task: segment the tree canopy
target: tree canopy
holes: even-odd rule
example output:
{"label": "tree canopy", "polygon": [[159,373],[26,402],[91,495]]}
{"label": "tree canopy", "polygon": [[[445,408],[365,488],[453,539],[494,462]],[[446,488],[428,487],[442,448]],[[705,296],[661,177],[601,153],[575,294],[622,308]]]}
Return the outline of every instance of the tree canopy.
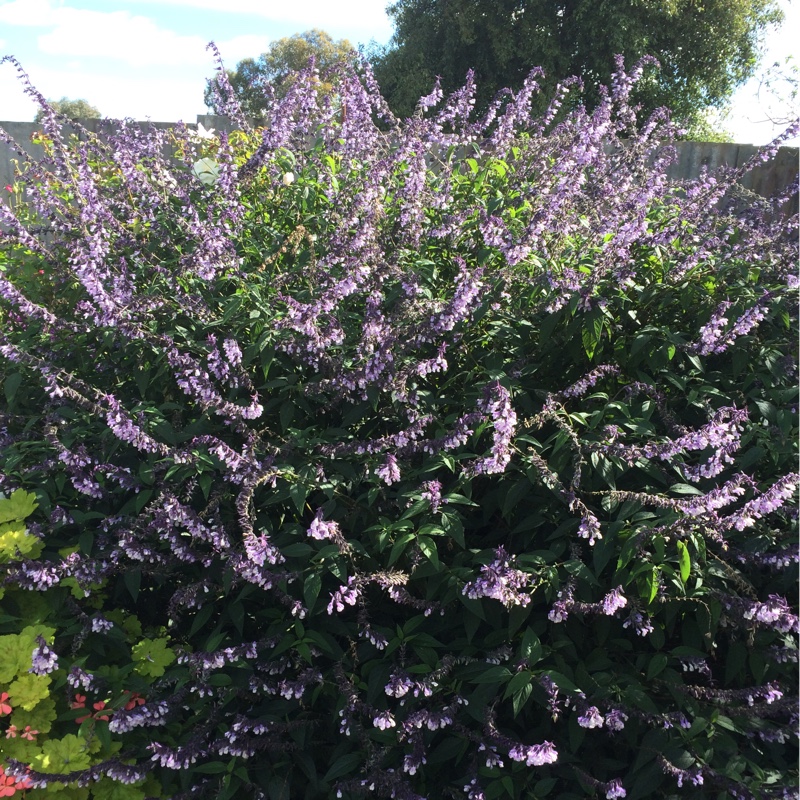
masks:
{"label": "tree canopy", "polygon": [[693,124],[706,108],[722,106],[736,87],[752,75],[758,62],[761,39],[767,27],[783,20],[775,0],[650,0],[424,0],[398,0],[388,9],[396,29],[390,44],[375,59],[376,74],[391,108],[401,115],[412,114],[417,97],[429,91],[437,75],[445,92],[462,87],[468,69],[474,69],[478,87],[477,108],[486,107],[497,91],[507,86],[516,90],[533,67],[541,66],[546,74],[545,89],[550,90],[558,80],[577,74],[584,80],[584,100],[589,107],[597,103],[599,86],[608,83],[615,68],[614,55],[623,54],[629,64],[646,54],[658,58],[661,70],[653,69],[637,87],[636,98],[646,112],[666,104],[677,118]]}
{"label": "tree canopy", "polygon": [[[271,42],[267,51],[256,58],[247,58],[238,63],[236,69],[227,71],[228,79],[241,105],[245,115],[257,120],[262,119],[266,108],[265,86],[269,83],[278,97],[283,96],[291,84],[293,74],[305,68],[313,56],[318,68],[323,72],[341,62],[348,61],[354,52],[352,44],[347,39],[335,40],[326,32],[318,29],[313,29]],[[205,94],[205,103],[217,113],[222,113],[215,91],[217,79],[211,79],[208,83]],[[330,87],[321,82],[320,88],[325,91]]]}
{"label": "tree canopy", "polygon": [[[54,110],[72,119],[93,119],[102,117],[101,112],[84,99],[71,99],[63,97],[59,100],[52,100],[48,101]],[[43,117],[44,111],[40,109],[35,115],[34,122],[40,122]]]}

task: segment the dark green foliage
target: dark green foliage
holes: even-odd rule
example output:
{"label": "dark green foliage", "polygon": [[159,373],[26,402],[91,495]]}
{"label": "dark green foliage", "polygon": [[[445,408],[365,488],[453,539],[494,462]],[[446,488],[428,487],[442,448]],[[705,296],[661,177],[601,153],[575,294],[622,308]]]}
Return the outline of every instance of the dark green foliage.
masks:
{"label": "dark green foliage", "polygon": [[[237,64],[236,69],[228,72],[227,77],[246,116],[261,123],[265,122],[268,103],[265,89],[269,85],[278,97],[283,96],[292,84],[294,74],[305,69],[313,57],[317,68],[323,74],[332,68],[352,61],[354,54],[354,48],[347,39],[335,41],[325,31],[314,29],[271,42],[267,51],[256,58],[245,58]],[[222,114],[225,110],[218,105],[214,90],[215,79],[211,79],[206,89],[204,101],[215,113]],[[331,90],[330,84],[322,82],[319,87],[324,93]]]}
{"label": "dark green foliage", "polygon": [[[71,99],[63,97],[59,100],[50,101],[52,108],[72,120],[100,118],[102,115],[100,111],[84,99]],[[44,111],[38,110],[34,118],[34,122],[41,122]]]}
{"label": "dark green foliage", "polygon": [[375,60],[376,75],[391,107],[403,117],[411,114],[419,96],[428,93],[437,75],[446,93],[460,87],[469,68],[475,70],[478,87],[477,108],[484,108],[498,90],[506,86],[516,90],[534,66],[545,69],[544,97],[549,98],[558,81],[577,74],[584,80],[584,101],[591,109],[597,104],[599,87],[607,83],[615,69],[614,56],[620,52],[631,62],[645,55],[655,56],[661,64],[660,72],[653,69],[638,86],[635,97],[646,114],[663,105],[671,108],[676,119],[694,124],[705,109],[722,105],[737,87],[754,73],[765,31],[783,18],[774,0],[712,0],[700,4],[691,0],[453,0],[400,0],[389,8],[396,27],[391,44]]}
{"label": "dark green foliage", "polygon": [[[149,784],[115,788],[133,800],[162,789],[169,798],[487,798],[765,798],[790,796],[798,786],[792,720],[796,705],[797,384],[796,221],[783,218],[780,201],[738,210],[725,204],[727,175],[675,188],[661,181],[670,151],[654,131],[636,136],[621,68],[611,97],[594,117],[578,111],[552,130],[511,105],[501,126],[475,132],[441,116],[416,119],[386,135],[372,124],[379,100],[352,74],[337,84],[344,120],[307,73],[271,114],[285,127],[199,140],[186,130],[141,136],[124,128],[108,146],[91,138],[76,155],[50,126],[49,163],[22,176],[31,190],[0,250],[3,484],[35,493],[39,506],[28,519],[42,553],[5,552],[2,635],[38,621],[53,628],[53,740],[76,731],[70,668],[93,673],[92,699],[109,700],[109,722],[96,715],[79,730],[101,755],[63,781],[81,779],[101,798],[95,777],[123,775],[112,748]],[[60,781],[37,751],[26,759],[44,784]],[[91,628],[97,615],[114,623],[109,633]],[[132,690],[148,702],[123,712]]]}

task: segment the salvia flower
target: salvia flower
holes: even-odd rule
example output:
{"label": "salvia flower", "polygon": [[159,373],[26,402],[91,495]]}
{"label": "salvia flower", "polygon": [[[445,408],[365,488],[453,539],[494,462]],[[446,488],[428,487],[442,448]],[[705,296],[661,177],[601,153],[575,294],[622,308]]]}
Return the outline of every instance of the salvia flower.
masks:
{"label": "salvia flower", "polygon": [[332,614],[335,612],[341,612],[345,610],[345,605],[355,605],[358,600],[361,591],[358,580],[355,576],[350,576],[348,580],[347,584],[331,594],[331,598],[327,608],[328,614]]}
{"label": "salvia flower", "polygon": [[520,744],[510,748],[509,752],[509,756],[513,761],[524,762],[528,766],[540,766],[555,763],[558,758],[558,753],[553,743],[546,741],[541,744],[528,746]]}
{"label": "salvia flower", "polygon": [[442,498],[442,484],[437,480],[425,481],[422,486],[423,490],[420,497],[430,503],[432,513],[436,513],[443,504],[447,503],[447,500]]}
{"label": "salvia flower", "polygon": [[622,784],[621,780],[615,779],[602,785],[602,788],[605,793],[606,800],[616,800],[626,797],[626,791]]}
{"label": "salvia flower", "polygon": [[628,719],[628,717],[625,713],[618,709],[611,709],[605,716],[605,724],[606,728],[612,731],[619,731],[624,729],[625,723]]}
{"label": "salvia flower", "polygon": [[37,647],[33,649],[32,658],[32,665],[28,672],[38,675],[46,675],[54,671],[58,668],[58,657],[49,647],[43,637],[40,634],[37,638]]}
{"label": "salvia flower", "polygon": [[699,341],[691,345],[688,349],[701,355],[720,354],[729,348],[739,336],[746,335],[764,319],[768,312],[767,304],[771,295],[767,292],[756,304],[739,316],[731,327],[727,329],[728,319],[725,315],[732,304],[728,301],[724,301],[717,307],[708,323],[701,328]]}
{"label": "salvia flower", "polygon": [[486,597],[498,600],[508,607],[517,606],[527,606],[531,600],[530,595],[522,591],[530,586],[530,576],[526,573],[513,567],[513,557],[509,556],[502,546],[495,551],[495,560],[489,564],[481,567],[480,577],[464,586],[462,592],[465,596],[475,599]]}
{"label": "salvia flower", "polygon": [[600,713],[596,706],[589,706],[582,714],[578,716],[578,724],[582,727],[590,729],[602,727],[604,723],[604,718]]}
{"label": "salvia flower", "polygon": [[582,517],[578,530],[578,536],[588,539],[591,546],[595,544],[597,540],[602,539],[601,527],[599,521],[591,512]]}
{"label": "salvia flower", "polygon": [[618,586],[608,594],[605,597],[602,602],[603,613],[608,616],[612,616],[619,610],[625,607],[628,602],[622,592],[622,587]]}
{"label": "salvia flower", "polygon": [[386,711],[376,715],[373,719],[373,723],[374,727],[384,730],[395,726],[396,724],[395,720],[391,713]]}
{"label": "salvia flower", "polygon": [[630,614],[623,624],[624,629],[632,626],[638,636],[645,636],[653,632],[654,628],[649,618],[639,611],[634,609]]}
{"label": "salvia flower", "polygon": [[93,687],[94,676],[77,666],[72,666],[67,676],[67,683],[75,689],[81,688],[85,691],[87,691]]}
{"label": "salvia flower", "polygon": [[396,457],[391,454],[387,454],[386,458],[383,464],[376,470],[376,473],[388,486],[401,480],[401,474],[398,466]]}
{"label": "salvia flower", "polygon": [[311,538],[319,540],[334,540],[338,537],[341,537],[341,532],[338,523],[334,521],[325,521],[323,518],[323,513],[322,509],[318,509],[315,516],[308,529],[307,533]]}

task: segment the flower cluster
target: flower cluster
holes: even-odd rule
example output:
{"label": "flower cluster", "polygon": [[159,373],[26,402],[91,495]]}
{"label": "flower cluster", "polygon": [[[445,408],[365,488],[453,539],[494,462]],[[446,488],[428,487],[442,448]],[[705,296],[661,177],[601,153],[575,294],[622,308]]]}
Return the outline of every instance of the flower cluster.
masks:
{"label": "flower cluster", "polygon": [[489,597],[500,601],[507,607],[518,605],[523,607],[529,604],[531,600],[530,595],[522,591],[530,586],[530,576],[526,573],[512,567],[513,559],[501,546],[495,551],[495,560],[489,564],[482,567],[480,577],[464,586],[463,594],[473,599],[477,599],[481,597]]}

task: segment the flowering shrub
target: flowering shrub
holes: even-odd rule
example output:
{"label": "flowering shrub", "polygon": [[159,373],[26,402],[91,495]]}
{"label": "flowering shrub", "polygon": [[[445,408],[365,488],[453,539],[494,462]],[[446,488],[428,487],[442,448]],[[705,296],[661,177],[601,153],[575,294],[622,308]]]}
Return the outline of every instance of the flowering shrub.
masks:
{"label": "flowering shrub", "polygon": [[0,211],[1,364],[6,404],[0,425],[5,504],[35,495],[38,506],[2,519],[3,631],[14,640],[13,684],[0,683],[10,707],[48,707],[46,755],[3,750],[4,772],[22,792],[107,797],[402,798],[791,797],[795,791],[797,617],[792,588],[796,578],[796,222],[781,211],[785,197],[742,206],[732,194],[737,170],[674,188],[665,181],[672,131],[665,113],[638,124],[627,98],[641,66],[626,74],[621,62],[613,85],[593,115],[577,110],[554,124],[568,81],[542,120],[528,115],[537,75],[475,122],[472,81],[445,102],[436,88],[409,121],[392,119],[368,73],[340,72],[333,95],[319,96],[311,69],[272,107],[267,128],[199,137],[186,128],[144,132],[126,123],[76,145],[62,139],[57,118],[23,76],[27,91],[42,102],[45,159],[20,165],[25,202]]}

